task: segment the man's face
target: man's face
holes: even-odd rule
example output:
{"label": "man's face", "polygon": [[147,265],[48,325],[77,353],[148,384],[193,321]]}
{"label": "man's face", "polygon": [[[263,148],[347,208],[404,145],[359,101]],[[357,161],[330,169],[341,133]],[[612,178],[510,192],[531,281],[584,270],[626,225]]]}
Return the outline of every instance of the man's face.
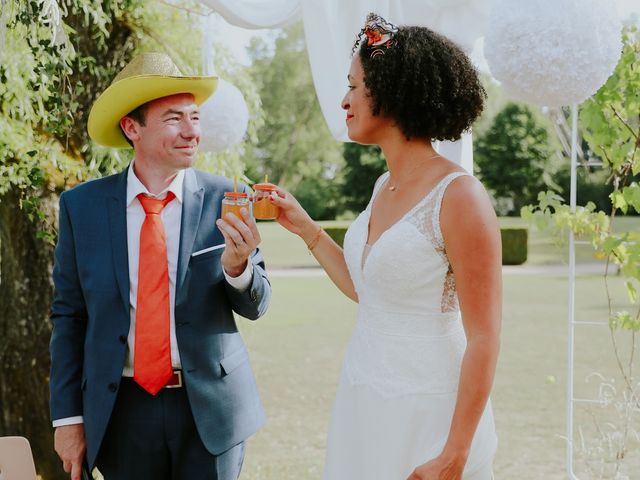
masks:
{"label": "man's face", "polygon": [[131,137],[135,145],[136,158],[142,158],[160,168],[172,171],[191,167],[194,161],[200,139],[200,114],[199,107],[195,104],[193,94],[178,94],[150,101],[145,108],[145,126],[140,125],[136,121],[132,126],[135,134]]}

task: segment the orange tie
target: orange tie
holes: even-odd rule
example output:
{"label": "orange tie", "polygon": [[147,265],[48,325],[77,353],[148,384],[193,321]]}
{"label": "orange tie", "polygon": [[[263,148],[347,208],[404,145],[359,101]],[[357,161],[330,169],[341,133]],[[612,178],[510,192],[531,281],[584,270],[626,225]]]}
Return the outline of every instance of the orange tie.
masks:
{"label": "orange tie", "polygon": [[160,214],[164,207],[176,197],[172,192],[168,192],[166,198],[162,200],[156,199],[140,194],[138,198],[146,214],[140,233],[140,241],[135,334],[134,369],[134,380],[143,388],[154,396],[172,376],[170,337],[170,307],[168,262],[165,231]]}

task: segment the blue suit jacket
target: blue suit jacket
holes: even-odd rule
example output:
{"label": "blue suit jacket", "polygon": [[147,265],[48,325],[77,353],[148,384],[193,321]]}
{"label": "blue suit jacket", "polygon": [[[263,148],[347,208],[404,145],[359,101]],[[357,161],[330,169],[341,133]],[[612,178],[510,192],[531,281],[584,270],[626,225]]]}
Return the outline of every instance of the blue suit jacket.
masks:
{"label": "blue suit jacket", "polygon": [[[51,400],[50,404],[52,420],[80,415],[84,416],[88,463],[93,466],[113,408],[124,365],[130,321],[129,284],[126,220],[126,184],[127,170],[119,174],[84,183],[62,194],[60,200],[59,232],[53,276],[55,291],[51,317],[53,328],[50,346],[52,365],[50,381]],[[250,259],[254,267],[253,283],[244,291],[238,291],[225,281],[220,260],[222,249],[191,257],[191,253],[225,242],[214,221],[219,217],[223,192],[234,188],[228,179],[189,169],[185,171],[182,219],[176,284],[175,315],[176,334],[188,396],[199,433],[206,448],[213,454],[218,454],[244,440],[263,424],[264,416],[246,349],[236,326],[233,311],[246,318],[257,319],[266,311],[271,292],[260,253],[256,251]]]}

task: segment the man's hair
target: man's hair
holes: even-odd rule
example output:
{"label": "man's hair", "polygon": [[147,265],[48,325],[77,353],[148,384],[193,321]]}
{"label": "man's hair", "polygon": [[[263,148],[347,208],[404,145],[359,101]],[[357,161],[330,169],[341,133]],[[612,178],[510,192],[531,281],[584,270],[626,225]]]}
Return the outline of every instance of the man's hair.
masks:
{"label": "man's hair", "polygon": [[[139,125],[144,126],[146,125],[146,112],[147,106],[149,102],[148,102],[139,106],[135,109],[124,116],[130,118],[137,122]],[[119,127],[126,141],[133,147],[133,143],[127,136],[119,123]]]}
{"label": "man's hair", "polygon": [[464,52],[450,40],[424,27],[401,26],[393,37],[393,43],[380,54],[375,54],[365,41],[361,43],[355,54],[359,55],[363,68],[365,85],[371,97],[373,114],[389,117],[397,124],[407,139],[416,138],[431,140],[456,140],[468,129],[483,110],[486,93],[480,81],[476,70]]}

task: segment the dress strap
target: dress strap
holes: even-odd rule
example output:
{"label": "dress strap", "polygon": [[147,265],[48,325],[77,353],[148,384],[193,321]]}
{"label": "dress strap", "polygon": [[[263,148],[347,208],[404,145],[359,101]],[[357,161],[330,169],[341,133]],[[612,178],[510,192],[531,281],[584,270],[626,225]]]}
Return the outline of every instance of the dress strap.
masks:
{"label": "dress strap", "polygon": [[435,188],[434,197],[435,195],[435,205],[432,216],[433,230],[436,242],[444,247],[444,241],[440,226],[440,214],[442,203],[447,187],[457,178],[464,176],[473,176],[466,172],[453,172],[444,177]]}

